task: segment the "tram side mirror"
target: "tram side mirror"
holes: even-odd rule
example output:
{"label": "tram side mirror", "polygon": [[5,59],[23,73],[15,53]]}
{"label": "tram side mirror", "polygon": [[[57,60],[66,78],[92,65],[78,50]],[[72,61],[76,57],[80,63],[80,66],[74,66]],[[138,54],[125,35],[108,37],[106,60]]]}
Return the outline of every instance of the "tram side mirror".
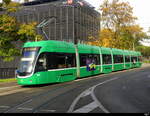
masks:
{"label": "tram side mirror", "polygon": [[15,75],[19,74],[21,72],[18,70],[19,69],[15,70]]}

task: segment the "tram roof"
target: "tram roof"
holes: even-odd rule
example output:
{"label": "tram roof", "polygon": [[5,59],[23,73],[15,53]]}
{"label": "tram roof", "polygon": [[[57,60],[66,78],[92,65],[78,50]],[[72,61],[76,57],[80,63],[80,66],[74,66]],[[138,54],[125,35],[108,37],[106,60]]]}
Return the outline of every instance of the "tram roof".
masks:
{"label": "tram roof", "polygon": [[111,54],[111,48],[101,47],[101,53],[104,54]]}
{"label": "tram roof", "polygon": [[40,52],[65,52],[68,51],[66,52],[71,53],[75,51],[75,49],[73,45],[73,43],[70,43],[62,41],[46,40],[48,41],[43,41],[33,42],[29,42],[25,43],[23,47],[41,47],[41,48]]}
{"label": "tram roof", "polygon": [[88,53],[99,54],[99,47],[97,46],[88,45],[84,44],[78,44],[79,53]]}
{"label": "tram roof", "polygon": [[[73,43],[71,43],[63,41],[48,40],[46,41],[29,42],[26,42],[23,47],[42,47],[44,52],[44,50],[47,51],[51,51],[52,47],[54,51],[55,48],[55,51],[64,52],[62,51],[66,52],[66,50],[69,52],[75,52],[75,48]],[[113,48],[100,47],[96,46],[89,45],[83,44],[78,44],[79,52],[80,53],[87,53],[91,52],[89,53],[99,54],[99,47],[101,50],[102,54],[111,54],[111,49],[112,51],[112,53],[118,55],[130,55],[141,56],[141,53],[139,52],[134,51],[124,50]]]}
{"label": "tram roof", "polygon": [[136,51],[130,51],[130,54],[134,56],[141,56],[141,53]]}
{"label": "tram roof", "polygon": [[124,51],[120,49],[112,48],[112,53],[116,55],[123,55]]}
{"label": "tram roof", "polygon": [[57,47],[61,45],[61,47],[66,47],[71,48],[69,47],[73,48],[73,43],[69,43],[64,41],[60,41],[50,40],[46,40],[48,41],[44,41],[30,42],[26,42],[23,47],[45,47],[49,46],[53,47]]}
{"label": "tram roof", "polygon": [[128,50],[122,50],[124,51],[124,55],[131,55],[130,51]]}

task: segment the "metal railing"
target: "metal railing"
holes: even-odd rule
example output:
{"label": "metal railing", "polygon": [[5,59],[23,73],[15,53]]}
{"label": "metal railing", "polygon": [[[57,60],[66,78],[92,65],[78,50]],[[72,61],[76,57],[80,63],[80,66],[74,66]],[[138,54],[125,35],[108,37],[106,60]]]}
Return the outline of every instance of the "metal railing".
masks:
{"label": "metal railing", "polygon": [[15,72],[16,68],[0,68],[0,79],[14,78],[15,78]]}

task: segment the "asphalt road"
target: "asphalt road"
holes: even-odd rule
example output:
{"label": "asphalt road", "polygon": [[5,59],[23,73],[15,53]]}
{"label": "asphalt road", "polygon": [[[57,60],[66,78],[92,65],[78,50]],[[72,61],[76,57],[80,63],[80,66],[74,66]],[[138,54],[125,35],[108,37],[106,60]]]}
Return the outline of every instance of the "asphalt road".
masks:
{"label": "asphalt road", "polygon": [[75,81],[57,84],[52,84],[37,86],[20,86],[14,83],[6,84],[4,86],[0,85],[0,112],[3,113],[61,113],[146,113],[150,112],[150,66],[147,67],[134,69],[115,72],[109,74],[97,75],[97,76],[80,79],[75,80]]}

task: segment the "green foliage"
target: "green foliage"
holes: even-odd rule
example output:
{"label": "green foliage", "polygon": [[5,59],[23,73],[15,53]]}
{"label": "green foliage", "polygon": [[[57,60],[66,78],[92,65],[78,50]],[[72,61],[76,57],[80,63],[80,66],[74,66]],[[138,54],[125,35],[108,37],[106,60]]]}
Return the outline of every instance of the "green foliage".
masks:
{"label": "green foliage", "polygon": [[144,57],[149,58],[150,56],[150,47],[146,46],[141,46],[143,45],[136,47],[136,50],[141,52]]}
{"label": "green foliage", "polygon": [[2,0],[4,4],[5,3],[7,5],[9,5],[11,1],[12,0]]}
{"label": "green foliage", "polygon": [[150,61],[143,61],[143,63],[150,63]]}
{"label": "green foliage", "polygon": [[11,2],[11,0],[3,0],[2,4],[1,5],[1,6],[5,12],[5,14],[10,14],[8,13],[16,12],[19,8],[20,4],[16,2]]}
{"label": "green foliage", "polygon": [[116,32],[120,30],[118,29],[122,26],[126,26],[131,24],[135,22],[134,21],[138,18],[134,16],[133,15],[132,9],[133,9],[128,2],[120,2],[120,0],[104,0],[102,6],[101,4],[100,8],[102,12],[102,27],[108,28],[111,29]]}
{"label": "green foliage", "polygon": [[122,49],[127,49],[131,50],[135,47],[140,45],[140,41],[143,39],[148,38],[147,34],[146,34],[140,26],[135,24],[135,22],[137,19],[137,17],[133,16],[133,9],[130,5],[129,2],[124,2],[120,0],[104,0],[102,5],[100,6],[101,14],[101,26],[100,39],[99,39],[95,42],[91,43],[91,44],[108,47]]}
{"label": "green foliage", "polygon": [[36,35],[36,31],[34,27],[35,27],[36,23],[34,21],[33,23],[25,24],[20,25],[20,29],[18,30],[17,34],[20,35],[20,39],[23,41],[26,41],[27,39],[27,38],[31,40],[32,40],[36,39],[34,38]]}
{"label": "green foliage", "polygon": [[9,15],[9,13],[15,12],[19,9],[16,8],[20,5],[19,4],[14,2],[10,2],[9,0],[4,0],[4,4],[3,2],[2,6],[7,9],[6,10],[5,13],[1,14],[0,15],[0,49],[0,57],[2,57],[4,61],[10,61],[14,59],[14,56],[16,56],[20,55],[20,49],[16,48],[17,47],[13,44],[16,43],[18,41],[26,42],[28,40],[33,41],[37,40],[41,40],[42,38],[41,36],[36,34],[36,22],[32,22],[28,24],[22,24],[17,22],[16,18]]}
{"label": "green foliage", "polygon": [[18,51],[12,43],[13,41],[17,41],[18,40],[17,37],[18,36],[16,32],[19,30],[17,30],[18,26],[17,28],[18,25],[15,19],[15,18],[12,17],[5,14],[3,14],[2,16],[1,14],[0,21],[0,49],[1,47],[0,51],[0,55],[4,60],[5,61],[9,61],[13,60],[13,56],[18,55],[19,55],[18,52],[19,54],[19,49]]}

